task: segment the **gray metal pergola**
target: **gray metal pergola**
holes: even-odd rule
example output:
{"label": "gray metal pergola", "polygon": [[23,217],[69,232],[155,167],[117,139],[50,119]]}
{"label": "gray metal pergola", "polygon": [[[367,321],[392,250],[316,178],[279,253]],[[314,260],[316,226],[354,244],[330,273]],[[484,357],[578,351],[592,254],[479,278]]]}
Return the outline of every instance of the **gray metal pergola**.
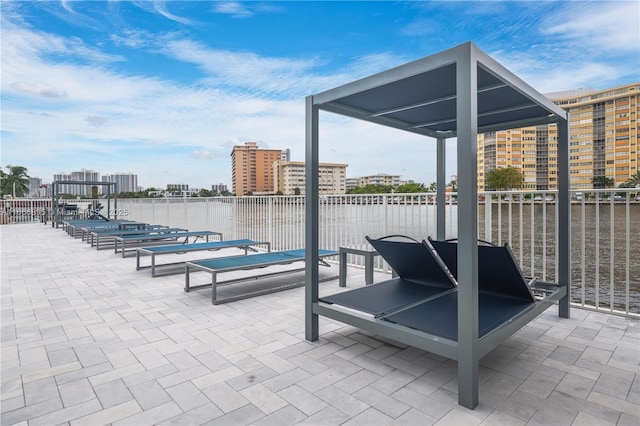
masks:
{"label": "gray metal pergola", "polygon": [[[106,187],[107,192],[106,196],[107,204],[107,218],[109,218],[112,210],[111,205],[111,197],[117,193],[116,182],[84,181],[78,181],[64,180],[62,181],[56,181],[52,182],[52,208],[53,212],[52,223],[52,227],[58,227],[60,220],[60,213],[58,208],[60,196],[61,195],[58,191],[61,185],[71,185],[94,186],[101,186]],[[117,209],[117,198],[115,198],[114,204],[116,205],[113,207]]]}
{"label": "gray metal pergola", "polygon": [[[319,339],[319,315],[335,319],[387,338],[456,360],[458,364],[458,396],[460,405],[472,409],[478,405],[478,377],[479,359],[548,308],[551,303],[559,302],[559,317],[569,318],[570,282],[570,219],[568,126],[566,112],[531,87],[468,41],[458,46],[398,67],[310,96],[306,98],[306,282],[305,307],[306,339],[312,341]],[[437,239],[445,239],[445,140],[457,136],[458,202],[458,341],[444,339],[438,336],[338,309],[319,301],[318,251],[319,247],[319,110],[327,111],[434,138],[437,144]],[[478,339],[478,287],[477,134],[486,132],[554,123],[558,125],[558,193],[556,204],[558,211],[558,273],[555,297],[502,326],[489,336]]]}

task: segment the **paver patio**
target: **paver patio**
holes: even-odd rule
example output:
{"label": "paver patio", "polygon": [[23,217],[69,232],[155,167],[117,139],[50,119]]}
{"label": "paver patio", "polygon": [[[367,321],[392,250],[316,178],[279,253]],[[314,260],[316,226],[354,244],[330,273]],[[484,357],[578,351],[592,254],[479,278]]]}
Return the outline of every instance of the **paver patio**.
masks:
{"label": "paver patio", "polygon": [[[98,251],[58,230],[41,224],[0,225],[2,302],[1,331],[1,425],[45,425],[258,424],[359,424],[456,425],[461,424],[640,425],[640,321],[573,308],[571,319],[560,319],[554,306],[481,360],[479,405],[473,412],[457,405],[456,363],[420,350],[384,341],[350,326],[321,318],[321,340],[311,343],[304,339],[304,287],[217,306],[211,305],[209,290],[184,293],[184,275],[151,278],[148,271],[135,271],[135,257],[122,258],[109,251]],[[350,268],[348,286],[363,285],[364,271]],[[322,292],[338,291],[338,279],[321,284]]]}

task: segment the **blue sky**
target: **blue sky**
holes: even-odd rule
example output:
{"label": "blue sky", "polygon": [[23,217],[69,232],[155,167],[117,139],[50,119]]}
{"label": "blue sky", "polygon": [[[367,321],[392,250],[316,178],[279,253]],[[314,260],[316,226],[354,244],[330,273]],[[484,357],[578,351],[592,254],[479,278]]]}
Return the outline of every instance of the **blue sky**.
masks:
{"label": "blue sky", "polygon": [[[556,1],[315,2],[109,1],[1,1],[1,165],[27,166],[29,174],[50,182],[54,173],[93,169],[104,174],[130,172],[138,174],[139,184],[145,187],[179,183],[208,188],[215,183],[231,184],[231,148],[246,141],[256,141],[261,148],[290,149],[293,160],[304,161],[304,97],[454,46],[470,40],[542,93],[589,87],[603,89],[640,81],[640,3],[636,1]],[[328,114],[321,114],[321,161],[347,163],[348,178],[382,172],[425,183],[435,181],[435,143],[425,138]],[[449,149],[447,175],[456,174],[454,150]]]}

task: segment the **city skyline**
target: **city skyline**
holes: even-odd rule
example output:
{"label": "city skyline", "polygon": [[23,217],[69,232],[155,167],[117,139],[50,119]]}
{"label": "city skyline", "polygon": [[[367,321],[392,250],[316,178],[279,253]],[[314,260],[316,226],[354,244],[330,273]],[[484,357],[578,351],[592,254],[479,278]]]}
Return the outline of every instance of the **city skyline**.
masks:
{"label": "city skyline", "polygon": [[[471,40],[542,93],[592,87],[597,90],[640,81],[640,59],[637,54],[640,41],[638,2],[160,2],[20,2],[2,2],[2,163],[27,166],[30,175],[41,177],[79,168],[135,170],[143,187],[182,182],[205,188],[213,182],[231,183],[231,147],[255,140],[264,148],[291,149],[291,161],[304,160],[304,97]],[[382,171],[427,183],[435,180],[435,145],[412,136],[323,113],[323,162],[348,163],[350,176],[366,175]],[[449,149],[447,175],[455,174],[455,154]],[[406,162],[406,152],[422,161]],[[398,148],[389,156],[390,143]]]}

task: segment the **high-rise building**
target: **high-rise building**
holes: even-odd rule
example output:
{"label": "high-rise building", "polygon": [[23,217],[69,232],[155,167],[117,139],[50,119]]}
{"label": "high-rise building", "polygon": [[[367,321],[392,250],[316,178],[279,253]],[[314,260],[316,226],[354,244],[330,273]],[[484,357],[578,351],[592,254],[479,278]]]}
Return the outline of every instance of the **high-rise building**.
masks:
{"label": "high-rise building", "polygon": [[228,191],[228,188],[226,184],[221,183],[219,184],[215,184],[211,185],[211,190],[216,193],[221,194],[224,192]]}
{"label": "high-rise building", "polygon": [[[138,192],[138,178],[136,174],[130,173],[116,173],[114,174],[106,175],[102,177],[102,182],[111,182],[116,183],[115,191],[114,189],[111,190],[117,193],[128,192]],[[104,187],[103,193],[107,191]]]}
{"label": "high-rise building", "polygon": [[[305,162],[277,161],[273,164],[274,172],[274,192],[280,191],[283,195],[293,195],[297,193],[301,195],[305,194],[306,175]],[[336,194],[346,194],[346,172],[347,164],[324,163],[319,163],[319,194],[323,195]]]}
{"label": "high-rise building", "polygon": [[273,162],[277,161],[281,161],[285,155],[282,150],[272,149],[259,149],[256,142],[245,142],[243,146],[234,146],[231,154],[232,162],[232,188],[235,195],[245,195],[249,193],[256,195],[261,194],[273,194],[274,182]]}
{"label": "high-rise building", "polygon": [[[594,181],[603,178],[612,179],[616,187],[639,170],[640,154],[638,147],[638,102],[640,95],[640,82],[599,91],[581,90],[548,94],[550,99],[569,113],[570,189],[594,189]],[[496,168],[513,167],[521,169],[525,179],[523,189],[550,190],[557,189],[557,127],[552,124],[493,132],[478,135],[478,189],[485,190],[484,179],[487,172]]]}

